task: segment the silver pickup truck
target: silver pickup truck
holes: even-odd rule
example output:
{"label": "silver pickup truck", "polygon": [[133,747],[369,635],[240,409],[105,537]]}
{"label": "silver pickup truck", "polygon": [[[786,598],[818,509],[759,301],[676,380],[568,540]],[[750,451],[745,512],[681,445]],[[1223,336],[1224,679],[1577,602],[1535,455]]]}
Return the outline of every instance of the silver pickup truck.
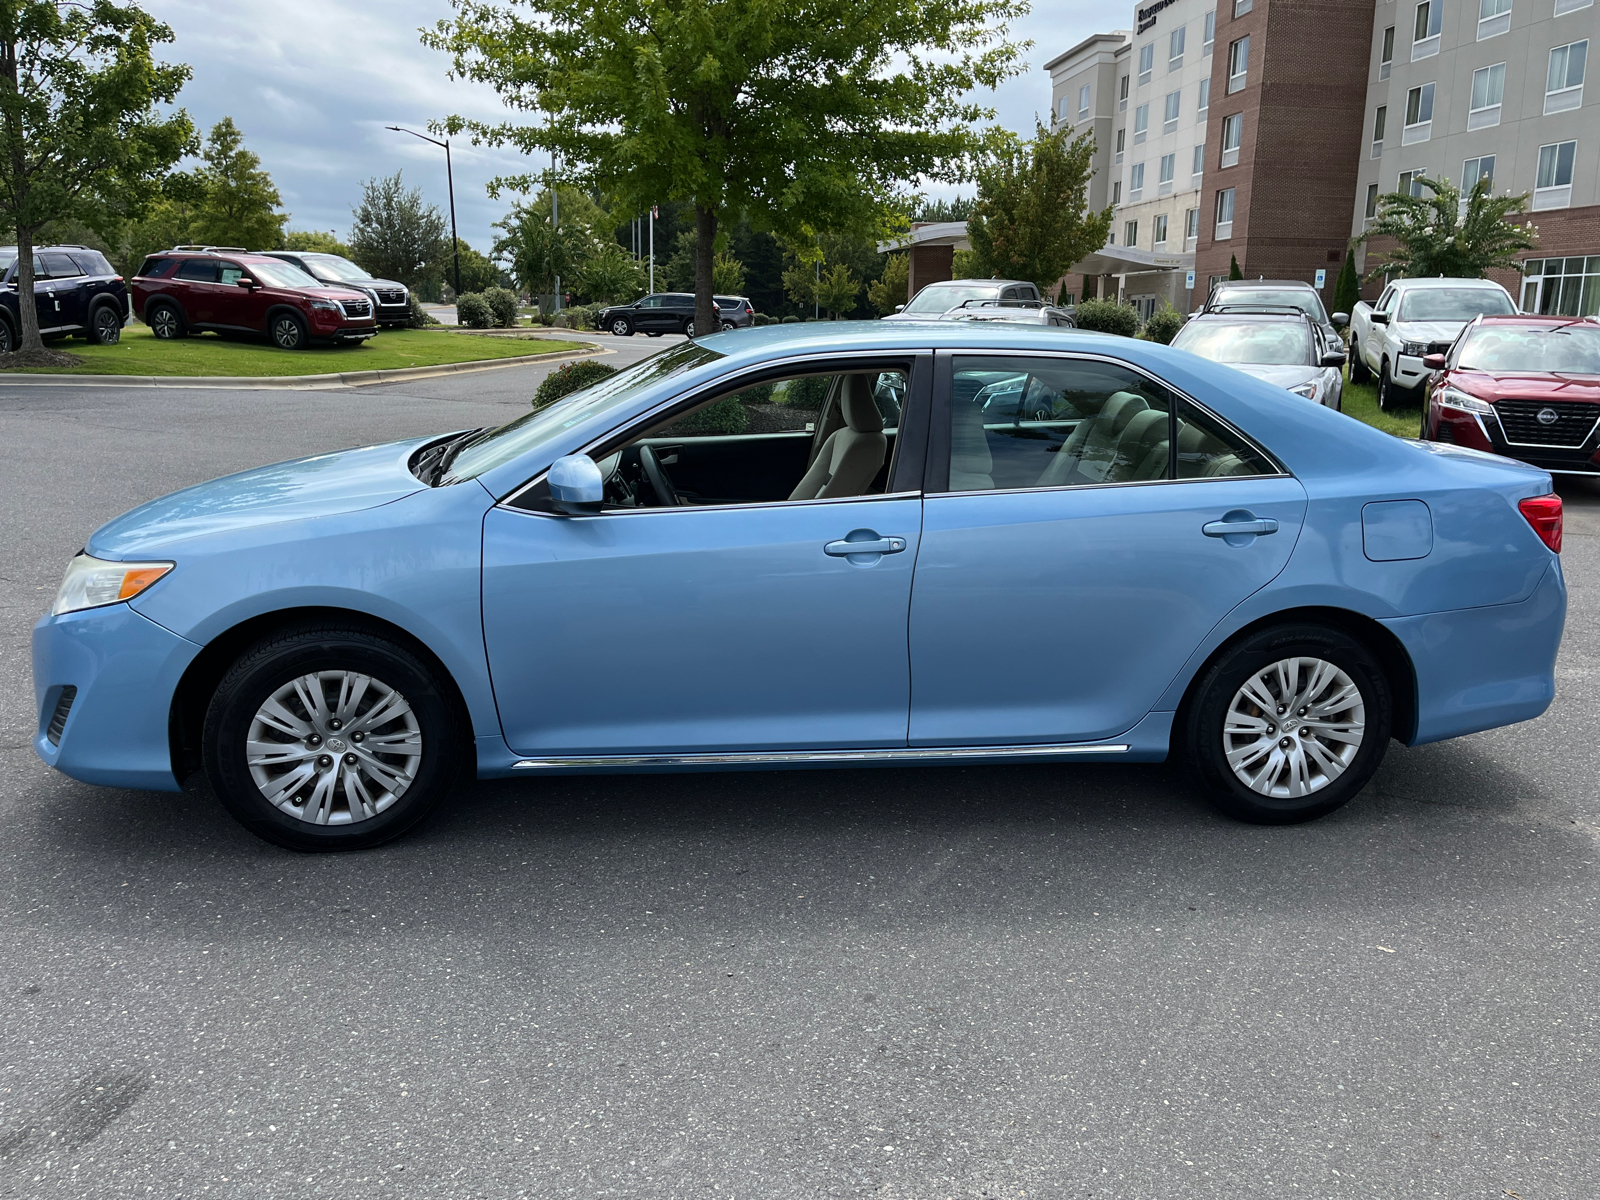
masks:
{"label": "silver pickup truck", "polygon": [[1420,404],[1429,373],[1421,360],[1430,353],[1445,353],[1466,324],[1481,314],[1511,314],[1519,311],[1507,290],[1487,279],[1441,278],[1402,278],[1387,285],[1375,306],[1359,301],[1351,313],[1349,368],[1352,383],[1365,383],[1375,376],[1378,380],[1378,403],[1385,410]]}

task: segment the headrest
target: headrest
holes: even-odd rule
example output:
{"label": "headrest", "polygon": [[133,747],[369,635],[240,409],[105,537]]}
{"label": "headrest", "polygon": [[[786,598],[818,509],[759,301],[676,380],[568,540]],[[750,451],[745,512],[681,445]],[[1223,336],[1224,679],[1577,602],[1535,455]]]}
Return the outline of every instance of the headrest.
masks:
{"label": "headrest", "polygon": [[848,427],[857,432],[881,432],[884,427],[883,418],[873,398],[871,382],[876,377],[863,374],[849,374],[844,377],[841,399],[842,414]]}

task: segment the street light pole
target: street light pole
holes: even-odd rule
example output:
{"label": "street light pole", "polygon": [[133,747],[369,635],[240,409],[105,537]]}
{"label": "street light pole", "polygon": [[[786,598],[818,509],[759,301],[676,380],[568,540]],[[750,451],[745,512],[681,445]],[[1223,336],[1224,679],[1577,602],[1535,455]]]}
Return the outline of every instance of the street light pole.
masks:
{"label": "street light pole", "polygon": [[461,286],[459,256],[459,239],[457,233],[456,215],[453,191],[453,171],[449,140],[441,141],[409,129],[397,126],[386,127],[393,131],[405,132],[445,149],[447,162],[447,181],[450,209],[455,292],[458,299],[461,293]]}

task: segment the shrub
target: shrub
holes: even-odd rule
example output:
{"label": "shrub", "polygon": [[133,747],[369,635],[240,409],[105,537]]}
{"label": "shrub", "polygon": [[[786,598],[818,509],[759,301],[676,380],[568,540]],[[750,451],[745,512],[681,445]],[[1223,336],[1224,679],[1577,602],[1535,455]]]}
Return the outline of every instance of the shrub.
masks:
{"label": "shrub", "polygon": [[673,428],[676,433],[721,434],[736,434],[744,432],[749,416],[737,395],[730,395],[674,423]]}
{"label": "shrub", "polygon": [[1170,344],[1183,324],[1183,316],[1168,303],[1151,316],[1145,327],[1144,336],[1148,340],[1165,345]]}
{"label": "shrub", "polygon": [[558,327],[579,330],[592,330],[596,328],[596,319],[601,306],[597,305],[568,306],[555,316],[554,324]]}
{"label": "shrub", "polygon": [[757,327],[764,326],[769,326],[778,323],[776,318],[764,313],[754,313],[752,316],[752,325]]}
{"label": "shrub", "polygon": [[485,329],[493,327],[497,323],[495,311],[482,293],[464,293],[457,298],[456,306],[458,323],[463,326],[476,329]]}
{"label": "shrub", "polygon": [[1138,312],[1134,307],[1111,300],[1094,299],[1081,302],[1076,309],[1076,318],[1079,329],[1108,333],[1128,337],[1136,336],[1139,326]]}
{"label": "shrub", "polygon": [[800,323],[800,318],[795,315],[787,315],[782,318],[780,323],[784,324],[793,323]]}
{"label": "shrub", "polygon": [[782,391],[774,397],[775,402],[792,407],[814,410],[821,410],[831,382],[831,377],[824,375],[815,376],[801,376],[788,381]]}
{"label": "shrub", "polygon": [[441,324],[438,320],[424,310],[420,301],[415,292],[410,292],[409,297],[409,314],[407,324],[408,328],[418,329]]}
{"label": "shrub", "polygon": [[481,293],[482,297],[488,304],[494,315],[496,324],[501,327],[515,327],[518,323],[518,301],[515,293],[505,288],[492,287]]}
{"label": "shrub", "polygon": [[565,396],[583,389],[616,373],[618,368],[594,360],[581,360],[563,364],[543,380],[534,394],[532,406],[536,411]]}

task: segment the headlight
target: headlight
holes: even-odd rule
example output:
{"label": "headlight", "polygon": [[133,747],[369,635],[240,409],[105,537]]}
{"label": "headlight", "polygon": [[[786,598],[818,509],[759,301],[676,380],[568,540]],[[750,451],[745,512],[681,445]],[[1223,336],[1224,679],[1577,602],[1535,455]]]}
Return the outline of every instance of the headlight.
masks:
{"label": "headlight", "polygon": [[71,560],[52,609],[52,616],[125,601],[138,595],[171,570],[175,564],[168,562],[117,562],[101,560],[81,552]]}
{"label": "headlight", "polygon": [[342,314],[344,310],[338,302],[324,298],[313,298],[310,302],[310,308],[331,311]]}
{"label": "headlight", "polygon": [[1459,411],[1476,414],[1491,414],[1493,410],[1490,404],[1450,386],[1443,386],[1435,389],[1432,395],[1433,401],[1443,407],[1455,409]]}
{"label": "headlight", "polygon": [[1311,381],[1288,389],[1293,393],[1309,399],[1316,399],[1318,395],[1318,385],[1316,381]]}
{"label": "headlight", "polygon": [[1402,344],[1401,353],[1406,356],[1417,357],[1424,357],[1429,353],[1428,344],[1424,342],[1407,341]]}

